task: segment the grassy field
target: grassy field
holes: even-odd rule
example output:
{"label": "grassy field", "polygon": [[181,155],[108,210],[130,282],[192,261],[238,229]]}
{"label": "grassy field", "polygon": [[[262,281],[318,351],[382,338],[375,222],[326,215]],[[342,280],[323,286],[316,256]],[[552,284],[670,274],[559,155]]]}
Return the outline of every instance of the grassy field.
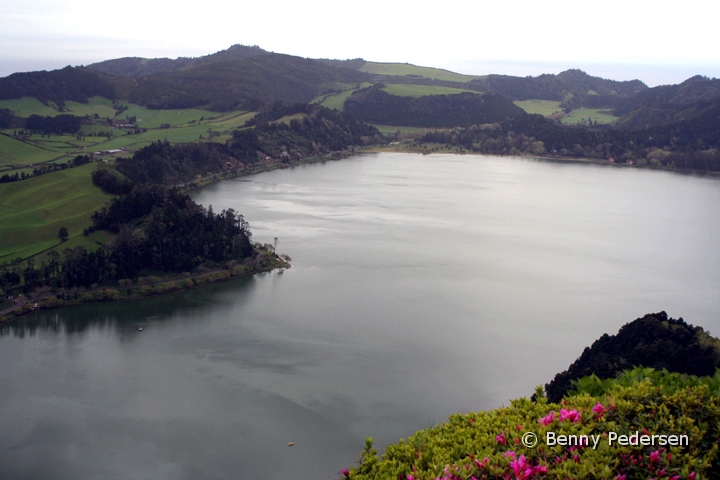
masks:
{"label": "grassy field", "polygon": [[100,97],[93,97],[88,100],[88,104],[84,104],[72,101],[65,102],[65,111],[59,111],[54,103],[50,102],[49,105],[45,105],[35,98],[27,97],[19,99],[4,100],[0,101],[0,108],[6,108],[11,110],[17,115],[23,117],[27,117],[33,114],[48,116],[56,116],[62,114],[69,114],[81,116],[97,114],[101,117],[108,117],[113,118],[116,114],[111,100]]}
{"label": "grassy field", "polygon": [[383,90],[390,94],[400,96],[410,96],[417,97],[431,95],[442,95],[457,94],[465,92],[475,93],[481,95],[481,93],[469,90],[440,86],[411,85],[403,84],[390,84],[383,88]]}
{"label": "grassy field", "polygon": [[[339,93],[327,96],[320,97],[312,102],[311,103],[319,102],[322,106],[340,111],[344,111],[344,101],[354,92],[358,90],[354,88]],[[365,88],[372,86],[373,83],[365,82],[360,85],[360,89]]]}
{"label": "grassy field", "polygon": [[399,131],[402,134],[417,133],[421,133],[423,134],[429,131],[442,130],[445,129],[437,129],[421,127],[395,126],[387,125],[373,124],[382,134],[395,133]]}
{"label": "grassy field", "polygon": [[[97,164],[92,163],[78,167],[48,174],[26,180],[12,183],[0,184],[0,261],[8,261],[18,257],[26,258],[54,247],[62,249],[76,245],[84,245],[89,248],[95,247],[97,239],[83,236],[81,231],[91,225],[90,217],[93,212],[100,208],[111,198],[92,184],[91,173]],[[70,236],[68,241],[61,244],[57,236],[59,228],[64,226],[68,229]]]}
{"label": "grassy field", "polygon": [[567,124],[577,124],[582,122],[583,120],[587,122],[589,118],[594,122],[606,124],[613,122],[619,118],[613,115],[606,109],[580,109],[572,112],[561,119],[562,123]]}
{"label": "grassy field", "polygon": [[382,75],[395,76],[400,76],[411,75],[434,79],[458,82],[468,82],[476,78],[482,78],[477,76],[463,75],[446,70],[428,67],[422,67],[404,63],[387,63],[367,62],[360,70],[365,72]]}
{"label": "grassy field", "polygon": [[512,102],[530,114],[539,114],[544,116],[548,116],[552,114],[564,110],[560,106],[560,102],[556,101],[546,100],[530,99],[532,100],[516,101]]}
{"label": "grassy field", "polygon": [[202,123],[206,123],[208,119],[215,118],[219,120],[240,112],[223,113],[213,112],[205,110],[195,109],[169,110],[155,110],[131,104],[130,103],[128,110],[122,112],[118,117],[118,119],[135,116],[139,127],[146,128],[157,128],[164,124],[168,124],[174,126],[186,125],[193,121],[200,122],[203,117]]}
{"label": "grassy field", "polygon": [[88,104],[83,104],[71,101],[65,102],[65,106],[66,112],[57,112],[60,113],[67,113],[78,116],[92,115],[96,114],[101,117],[106,118],[114,118],[116,113],[115,109],[111,100],[100,97],[93,97],[88,99]]}
{"label": "grassy field", "polygon": [[5,135],[0,135],[0,165],[28,165],[51,160],[62,155],[61,153],[42,149],[28,143],[17,140]]}
{"label": "grassy field", "polygon": [[54,106],[47,106],[43,104],[37,99],[29,97],[25,97],[18,99],[0,100],[0,108],[10,109],[16,116],[27,117],[33,114],[48,116],[56,116],[62,113],[57,110]]}
{"label": "grassy field", "polygon": [[302,113],[296,113],[298,114],[287,115],[271,123],[283,123],[289,125],[291,121],[296,119],[300,120],[306,117],[306,114]]}

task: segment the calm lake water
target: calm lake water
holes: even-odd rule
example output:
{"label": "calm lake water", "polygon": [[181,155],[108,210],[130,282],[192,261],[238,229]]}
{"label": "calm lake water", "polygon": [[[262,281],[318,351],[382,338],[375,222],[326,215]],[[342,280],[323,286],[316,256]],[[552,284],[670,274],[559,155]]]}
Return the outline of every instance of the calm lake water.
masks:
{"label": "calm lake water", "polygon": [[43,312],[2,329],[0,345],[0,479],[332,479],[356,461],[368,435],[380,446],[442,421],[451,413],[494,408],[531,393],[576,359],[595,339],[646,313],[663,310],[720,335],[720,180],[658,171],[480,156],[367,154],[340,161],[298,167],[215,184],[193,195],[202,205],[239,210],[250,223],[255,241],[270,243],[278,236],[278,250],[293,257],[293,269],[166,296],[112,304],[96,304]]}

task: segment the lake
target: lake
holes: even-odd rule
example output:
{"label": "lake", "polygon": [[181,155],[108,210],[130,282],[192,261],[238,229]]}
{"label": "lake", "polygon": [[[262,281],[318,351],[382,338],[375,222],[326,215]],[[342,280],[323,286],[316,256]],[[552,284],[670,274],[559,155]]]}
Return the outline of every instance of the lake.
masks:
{"label": "lake", "polygon": [[291,255],[293,268],[165,296],[108,304],[93,304],[41,312],[0,329],[0,478],[109,479],[333,479],[356,461],[369,435],[381,446],[443,421],[451,413],[496,408],[533,391],[570,365],[594,340],[645,314],[662,310],[720,334],[720,180],[644,169],[485,156],[420,155],[381,153],[269,172],[214,184],[192,194],[196,201],[217,211],[230,207],[244,214],[256,242],[271,243],[278,237],[277,251]]}

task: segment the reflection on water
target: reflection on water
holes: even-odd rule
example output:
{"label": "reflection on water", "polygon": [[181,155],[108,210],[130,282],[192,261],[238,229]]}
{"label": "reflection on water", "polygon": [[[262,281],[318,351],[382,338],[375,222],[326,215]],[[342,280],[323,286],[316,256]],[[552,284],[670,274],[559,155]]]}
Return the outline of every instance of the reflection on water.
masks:
{"label": "reflection on water", "polygon": [[593,340],[644,314],[662,310],[719,334],[720,251],[716,248],[720,230],[720,181],[662,172],[489,157],[380,154],[294,168],[216,184],[196,193],[196,200],[215,209],[234,208],[249,220],[255,240],[266,243],[279,236],[278,250],[292,255],[294,268],[194,290],[127,302],[90,304],[42,312],[0,328],[0,478],[131,478],[186,479],[259,478],[330,479],[355,461],[368,435],[382,445],[444,420],[450,413],[497,407],[547,381],[570,364]]}
{"label": "reflection on water", "polygon": [[205,317],[214,309],[226,307],[232,304],[236,299],[221,296],[222,292],[234,292],[240,288],[246,295],[251,293],[254,283],[247,277],[201,289],[178,292],[148,298],[106,303],[100,302],[42,311],[31,314],[11,323],[0,325],[0,337],[11,335],[21,338],[34,335],[39,331],[70,334],[81,333],[90,327],[94,327],[100,330],[111,329],[121,332],[133,331],[143,327],[151,322],[160,322],[176,319],[179,313],[199,319]]}

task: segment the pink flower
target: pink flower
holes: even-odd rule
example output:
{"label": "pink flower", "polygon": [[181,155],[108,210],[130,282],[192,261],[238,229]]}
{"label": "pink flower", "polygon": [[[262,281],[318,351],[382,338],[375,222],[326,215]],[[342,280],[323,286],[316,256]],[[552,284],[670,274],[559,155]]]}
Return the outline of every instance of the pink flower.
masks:
{"label": "pink flower", "polygon": [[660,452],[658,451],[654,451],[650,453],[650,462],[653,463],[657,463],[660,459]]}
{"label": "pink flower", "polygon": [[522,425],[517,425],[517,428],[520,432],[523,428]]}
{"label": "pink flower", "polygon": [[496,436],[496,441],[501,444],[505,446],[506,445],[506,441],[504,435],[505,432],[503,431],[504,432]]}
{"label": "pink flower", "polygon": [[538,475],[543,475],[547,474],[549,470],[544,466],[542,465],[537,465],[533,470],[533,474]]}
{"label": "pink flower", "polygon": [[524,455],[521,455],[519,458],[510,462],[510,467],[512,468],[515,475],[516,479],[521,479],[526,470],[530,469],[530,473],[533,470],[528,468],[529,466]]}
{"label": "pink flower", "polygon": [[559,420],[561,421],[568,420],[574,423],[578,423],[581,419],[581,415],[576,409],[570,410],[564,409],[560,409],[560,416]]}
{"label": "pink flower", "polygon": [[411,475],[406,475],[406,479],[409,480],[414,480],[414,477]]}
{"label": "pink flower", "polygon": [[508,451],[503,454],[504,457],[509,458],[515,459],[516,455],[517,454],[513,451]]}
{"label": "pink flower", "polygon": [[619,475],[618,475],[616,480],[626,480],[626,475],[621,475],[623,474]]}
{"label": "pink flower", "polygon": [[688,480],[694,480],[696,476],[696,472],[692,472],[692,474],[691,472],[688,478]]}
{"label": "pink flower", "polygon": [[598,417],[602,418],[604,414],[607,410],[599,401],[592,409],[592,411],[598,415]]}
{"label": "pink flower", "polygon": [[345,477],[349,477],[350,473],[349,470],[345,469],[344,470],[343,468],[342,473]]}
{"label": "pink flower", "polygon": [[540,418],[539,422],[542,426],[546,426],[554,422],[555,418],[555,412],[551,411],[549,414],[544,417]]}

